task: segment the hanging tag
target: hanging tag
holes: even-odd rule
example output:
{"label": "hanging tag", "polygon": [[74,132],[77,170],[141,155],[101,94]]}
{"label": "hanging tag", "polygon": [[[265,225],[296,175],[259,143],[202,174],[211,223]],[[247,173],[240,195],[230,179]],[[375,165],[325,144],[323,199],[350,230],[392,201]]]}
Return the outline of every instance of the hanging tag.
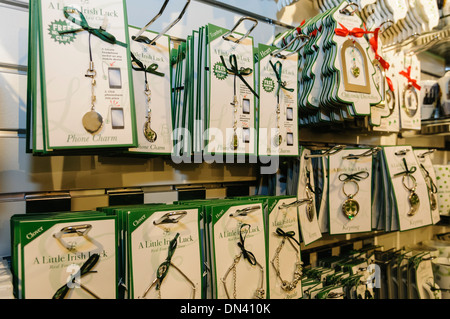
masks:
{"label": "hanging tag", "polygon": [[371,231],[372,213],[372,155],[366,156],[358,156],[371,150],[369,149],[346,149],[336,154],[328,157],[328,169],[329,179],[328,192],[329,202],[330,234],[340,234],[364,232]]}
{"label": "hanging tag", "polygon": [[[304,243],[308,245],[322,237],[322,235],[317,218],[314,191],[316,192],[313,175],[314,173],[311,161],[308,157],[311,153],[310,150],[302,147],[301,149],[299,177],[297,193],[297,197],[299,200],[310,199],[310,202],[298,207],[298,212],[301,232]],[[306,155],[307,159],[304,159]],[[307,176],[309,171],[309,177]]]}

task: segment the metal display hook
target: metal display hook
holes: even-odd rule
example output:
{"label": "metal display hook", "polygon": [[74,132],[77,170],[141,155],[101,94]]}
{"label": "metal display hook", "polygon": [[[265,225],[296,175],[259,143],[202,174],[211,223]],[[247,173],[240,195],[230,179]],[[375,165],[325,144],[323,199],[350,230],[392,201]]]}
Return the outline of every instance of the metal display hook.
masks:
{"label": "metal display hook", "polygon": [[[249,17],[241,17],[232,29],[221,37],[225,40],[232,41],[236,43],[238,43],[242,41],[249,36],[256,26],[257,26],[258,22],[255,18]],[[232,34],[243,21],[246,21],[244,20],[249,20],[253,22],[253,24],[250,28],[245,35],[238,39],[235,38]]]}
{"label": "metal display hook", "polygon": [[333,155],[341,151],[346,148],[346,145],[336,145],[325,151],[321,154],[317,154],[305,155],[304,158],[306,159],[324,157],[329,155]]}
{"label": "metal display hook", "polygon": [[180,219],[186,216],[188,212],[184,211],[173,211],[175,212],[170,212],[165,214],[158,219],[158,220],[153,221],[153,224],[156,225],[167,224],[171,224],[178,223]]}
{"label": "metal display hook", "polygon": [[169,1],[170,0],[166,0],[160,10],[158,14],[154,17],[142,28],[138,31],[136,35],[132,36],[132,40],[146,43],[150,45],[153,45],[156,41],[158,39],[174,26],[177,23],[181,20],[185,13],[191,1],[192,0],[187,0],[186,3],[179,16],[163,30],[151,40],[144,36],[142,36],[143,32],[145,32],[150,25],[159,18],[164,11]]}
{"label": "metal display hook", "polygon": [[364,157],[369,157],[375,155],[383,149],[380,147],[375,147],[371,149],[364,152],[360,154],[350,154],[346,156],[343,157],[343,159],[350,159],[355,160]]}
{"label": "metal display hook", "polygon": [[[302,34],[299,34],[291,40],[288,44],[281,48],[277,50],[270,53],[271,56],[279,58],[284,59],[300,51],[309,41],[310,40],[310,36]],[[285,50],[291,46],[295,41],[299,40],[300,39],[307,39],[307,41],[302,45],[295,50],[287,54],[281,54],[281,52]]]}

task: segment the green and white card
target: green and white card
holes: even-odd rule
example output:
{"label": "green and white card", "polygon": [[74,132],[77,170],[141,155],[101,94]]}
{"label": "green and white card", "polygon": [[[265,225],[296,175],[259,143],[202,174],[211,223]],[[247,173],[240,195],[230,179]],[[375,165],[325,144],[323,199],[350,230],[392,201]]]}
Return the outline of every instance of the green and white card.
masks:
{"label": "green and white card", "polygon": [[[129,148],[129,152],[140,153],[162,154],[167,155],[172,153],[173,144],[172,139],[173,124],[172,121],[172,107],[170,49],[170,38],[166,34],[156,39],[155,44],[148,44],[144,42],[135,41],[132,37],[137,33],[139,29],[129,25],[130,43],[130,50],[132,55],[133,81],[135,102],[138,148]],[[157,36],[157,33],[146,30],[142,33],[141,37],[145,37],[151,41]],[[111,114],[118,111],[116,109],[111,109]]]}
{"label": "green and white card", "polygon": [[[124,148],[136,146],[134,98],[131,74],[131,62],[129,58],[128,27],[125,1],[120,0],[108,1],[104,0],[84,1],[80,0],[55,2],[50,0],[39,0],[33,13],[37,15],[39,41],[32,45],[38,45],[37,63],[36,90],[41,90],[43,145],[43,150],[106,148]],[[39,129],[41,121],[38,114],[41,110],[34,108],[37,124],[34,129]]]}
{"label": "green and white card", "polygon": [[281,52],[275,56],[271,53],[278,50],[276,47],[259,44],[258,48],[259,72],[259,85],[260,93],[258,119],[258,155],[298,156],[299,151],[298,140],[298,91],[297,87],[298,75],[298,53],[286,50]]}
{"label": "green and white card", "polygon": [[118,268],[117,243],[117,221],[115,216],[106,216],[102,213],[94,212],[85,212],[73,213],[69,212],[62,214],[49,214],[17,216],[10,219],[13,233],[15,273],[18,279],[17,297],[27,299],[117,299]]}
{"label": "green and white card", "polygon": [[[246,154],[256,155],[257,144],[255,94],[254,50],[252,37],[246,37],[237,43],[223,38],[230,31],[208,23],[208,42],[209,74],[208,100],[206,101],[207,131],[205,135],[205,153],[232,154],[242,155]],[[236,32],[236,36],[243,37]]]}
{"label": "green and white card", "polygon": [[129,270],[130,282],[129,286],[130,298],[135,299],[200,299],[202,295],[202,261],[199,207],[182,205],[166,205],[166,206],[132,210],[128,215],[128,238]]}

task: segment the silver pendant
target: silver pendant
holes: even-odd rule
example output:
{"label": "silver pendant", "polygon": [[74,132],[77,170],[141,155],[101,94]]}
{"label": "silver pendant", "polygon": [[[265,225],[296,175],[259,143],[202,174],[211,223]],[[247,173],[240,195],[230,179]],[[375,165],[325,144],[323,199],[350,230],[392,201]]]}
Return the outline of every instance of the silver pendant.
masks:
{"label": "silver pendant", "polygon": [[82,124],[86,131],[93,135],[97,134],[101,129],[103,125],[103,119],[101,115],[97,112],[95,110],[91,110],[84,115],[82,119]]}

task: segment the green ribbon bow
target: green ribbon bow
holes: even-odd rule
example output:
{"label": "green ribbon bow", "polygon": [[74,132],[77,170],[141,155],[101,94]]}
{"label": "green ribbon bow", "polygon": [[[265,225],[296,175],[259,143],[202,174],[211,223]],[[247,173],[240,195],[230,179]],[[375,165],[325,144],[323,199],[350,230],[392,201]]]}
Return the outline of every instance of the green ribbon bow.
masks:
{"label": "green ribbon bow", "polygon": [[276,234],[279,236],[294,240],[300,247],[300,243],[294,238],[295,234],[295,232],[294,231],[290,231],[286,232],[280,228],[277,228],[276,230]]}
{"label": "green ribbon bow", "polygon": [[145,74],[149,73],[162,77],[164,76],[164,73],[163,73],[156,71],[158,68],[158,64],[154,63],[153,63],[149,66],[148,67],[143,64],[140,60],[139,61],[131,51],[132,68],[137,71],[141,71],[145,72]]}
{"label": "green ribbon bow", "polygon": [[275,73],[275,75],[277,79],[278,84],[277,93],[277,97],[279,97],[279,93],[281,89],[282,88],[287,91],[292,92],[294,91],[294,89],[286,87],[286,82],[281,80],[282,70],[282,65],[280,61],[277,61],[274,65],[271,60],[269,62]]}
{"label": "green ribbon bow", "polygon": [[403,162],[405,167],[405,171],[401,172],[398,173],[393,176],[407,175],[414,174],[412,173],[416,172],[417,168],[418,167],[414,166],[410,168],[409,169],[405,158],[403,158]]}
{"label": "green ribbon bow", "polygon": [[[61,35],[69,33],[73,33],[78,32],[84,30],[96,36],[102,40],[111,44],[117,44],[124,47],[127,47],[127,44],[116,40],[114,36],[105,30],[101,28],[93,28],[89,26],[85,17],[82,12],[75,8],[71,7],[64,7],[63,11],[66,18],[67,19],[81,27],[80,29],[67,30],[63,31],[58,31]],[[70,14],[76,11],[79,15],[80,19],[78,19]]]}
{"label": "green ribbon bow", "polygon": [[244,76],[246,76],[251,75],[253,71],[252,70],[251,68],[239,68],[238,66],[237,59],[235,54],[233,54],[229,56],[230,68],[228,67],[227,66],[223,57],[224,56],[220,56],[221,61],[223,65],[227,71],[229,73],[239,77],[243,83],[247,86],[254,95],[259,98],[259,96],[247,82],[244,78]]}
{"label": "green ribbon bow", "polygon": [[160,290],[162,282],[166,276],[169,270],[171,264],[171,260],[177,247],[177,240],[180,234],[178,233],[177,233],[174,238],[170,241],[168,249],[168,255],[166,259],[163,263],[161,263],[157,270],[157,279],[156,290]]}
{"label": "green ribbon bow", "polygon": [[339,175],[339,180],[343,182],[348,181],[360,181],[369,177],[369,173],[366,171],[359,171],[359,172],[351,174],[348,174],[344,173]]}
{"label": "green ribbon bow", "polygon": [[52,299],[64,299],[68,292],[71,288],[69,287],[69,283],[74,283],[76,278],[78,275],[81,277],[91,272],[91,269],[96,265],[99,260],[100,256],[100,255],[96,253],[91,255],[85,263],[81,266],[80,270],[76,274],[72,275],[72,277],[67,283],[57,290],[55,294],[53,295]]}
{"label": "green ribbon bow", "polygon": [[421,169],[425,172],[425,181],[429,182],[427,185],[429,189],[433,194],[437,193],[438,190],[436,185],[430,175],[428,171],[423,165],[424,164],[420,164]]}
{"label": "green ribbon bow", "polygon": [[246,236],[242,236],[242,230],[244,227],[248,227],[248,229],[247,234],[248,234],[249,231],[251,226],[248,224],[242,224],[240,228],[240,242],[238,242],[237,246],[241,249],[244,259],[245,259],[253,266],[257,264],[257,262],[256,258],[253,253],[245,249],[245,240],[247,235],[245,235]]}

